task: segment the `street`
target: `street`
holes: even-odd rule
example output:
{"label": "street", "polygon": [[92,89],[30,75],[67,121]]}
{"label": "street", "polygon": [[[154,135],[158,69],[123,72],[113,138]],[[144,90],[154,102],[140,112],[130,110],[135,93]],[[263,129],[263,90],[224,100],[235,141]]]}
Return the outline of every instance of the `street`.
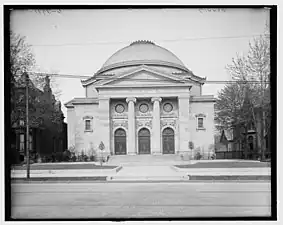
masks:
{"label": "street", "polygon": [[270,216],[271,212],[271,190],[269,182],[244,182],[238,183],[234,182],[212,183],[207,182],[165,183],[109,183],[72,182],[68,183],[12,183],[12,218],[20,219],[35,218],[39,219],[50,218],[54,219],[59,218],[132,218],[168,217],[172,218],[183,217],[211,217],[262,216]]}

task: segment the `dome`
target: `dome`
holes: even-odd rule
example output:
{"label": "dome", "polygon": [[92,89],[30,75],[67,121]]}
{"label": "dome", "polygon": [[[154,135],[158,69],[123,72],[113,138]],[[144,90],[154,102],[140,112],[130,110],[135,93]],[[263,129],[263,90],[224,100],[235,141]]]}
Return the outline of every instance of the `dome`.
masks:
{"label": "dome", "polygon": [[170,66],[182,69],[187,71],[187,69],[182,62],[178,57],[168,50],[153,43],[149,41],[135,41],[128,46],[123,48],[119,50],[115,53],[105,62],[100,71],[104,71],[118,67],[125,66],[139,65],[146,64],[150,64]]}

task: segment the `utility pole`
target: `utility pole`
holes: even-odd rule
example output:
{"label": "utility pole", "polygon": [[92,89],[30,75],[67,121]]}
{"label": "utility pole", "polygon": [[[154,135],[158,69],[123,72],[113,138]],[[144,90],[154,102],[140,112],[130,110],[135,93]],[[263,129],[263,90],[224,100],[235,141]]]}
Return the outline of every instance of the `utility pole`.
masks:
{"label": "utility pole", "polygon": [[263,75],[261,71],[261,97],[260,114],[260,122],[261,126],[260,124],[261,131],[260,129],[261,143],[261,159],[264,160],[265,158],[265,154],[264,137],[264,122],[265,118],[264,113],[264,100],[263,100],[265,96],[264,90],[263,87]]}
{"label": "utility pole", "polygon": [[31,178],[30,177],[30,172],[29,155],[29,101],[28,86],[28,82],[29,84],[28,79],[29,81],[28,77],[28,73],[25,72],[26,84],[26,156],[27,172],[27,179]]}

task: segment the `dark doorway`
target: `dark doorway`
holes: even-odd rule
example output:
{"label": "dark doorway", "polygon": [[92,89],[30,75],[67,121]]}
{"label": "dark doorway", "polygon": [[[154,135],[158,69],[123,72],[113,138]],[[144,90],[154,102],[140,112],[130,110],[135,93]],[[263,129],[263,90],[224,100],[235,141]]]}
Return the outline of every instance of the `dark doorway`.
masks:
{"label": "dark doorway", "polygon": [[122,129],[120,128],[115,131],[114,137],[114,141],[115,155],[126,155],[127,150],[126,147],[126,132]]}
{"label": "dark doorway", "polygon": [[162,133],[163,152],[163,154],[174,154],[175,152],[174,134],[174,130],[170,128],[165,128]]}
{"label": "dark doorway", "polygon": [[139,154],[150,154],[150,131],[148,130],[149,129],[143,128],[139,131],[138,136],[138,144]]}

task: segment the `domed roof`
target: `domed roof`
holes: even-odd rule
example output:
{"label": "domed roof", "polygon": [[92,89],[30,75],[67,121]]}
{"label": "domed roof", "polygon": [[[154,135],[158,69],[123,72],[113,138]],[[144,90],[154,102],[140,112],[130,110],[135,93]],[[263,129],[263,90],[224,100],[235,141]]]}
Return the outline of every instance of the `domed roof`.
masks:
{"label": "domed roof", "polygon": [[108,69],[117,67],[133,65],[150,64],[160,65],[171,66],[187,70],[187,69],[182,62],[178,57],[168,50],[153,43],[149,41],[135,41],[128,46],[123,48],[119,50],[110,57],[104,64],[101,69],[104,71]]}

